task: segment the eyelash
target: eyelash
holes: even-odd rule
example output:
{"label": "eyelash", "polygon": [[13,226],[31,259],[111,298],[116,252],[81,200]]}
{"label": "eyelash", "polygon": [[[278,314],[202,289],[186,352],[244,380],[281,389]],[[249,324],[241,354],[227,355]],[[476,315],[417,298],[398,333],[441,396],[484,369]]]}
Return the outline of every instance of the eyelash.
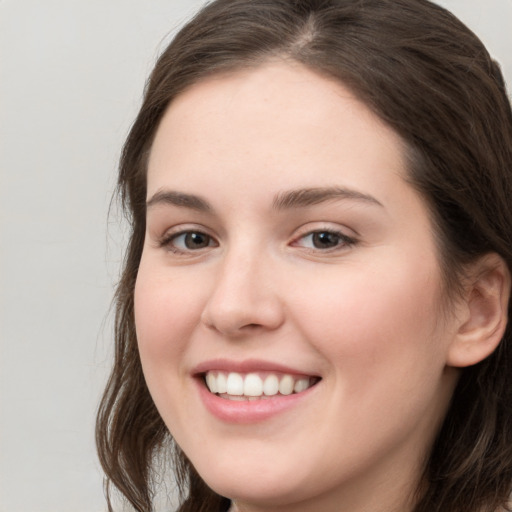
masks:
{"label": "eyelash", "polygon": [[308,248],[304,248],[314,252],[318,251],[325,252],[332,252],[344,248],[348,248],[353,246],[358,242],[354,238],[346,235],[342,232],[337,230],[329,229],[317,229],[308,232],[296,238],[292,245],[297,246],[298,242],[307,238],[310,237],[314,240],[315,235],[328,235],[332,237],[337,237],[338,241],[334,246],[330,247],[326,247],[320,248],[316,247]]}
{"label": "eyelash", "polygon": [[[160,248],[164,248],[175,254],[189,254],[210,247],[218,246],[218,244],[212,236],[200,230],[187,229],[177,232],[171,233],[164,235],[158,244]],[[340,231],[331,229],[315,229],[307,232],[294,239],[290,245],[296,247],[301,246],[299,242],[304,240],[308,237],[312,237],[313,244],[315,235],[327,235],[330,237],[337,237],[337,243],[330,247],[305,247],[303,248],[313,253],[319,251],[323,253],[332,252],[345,248],[349,248],[357,244],[357,240],[344,234]],[[174,244],[179,237],[186,237],[189,235],[198,235],[207,238],[208,244],[203,247],[197,248],[177,248]]]}
{"label": "eyelash", "polygon": [[188,229],[177,232],[166,234],[159,242],[159,247],[165,248],[171,252],[178,254],[186,254],[190,252],[194,252],[197,250],[203,249],[203,246],[199,249],[181,249],[173,245],[178,238],[189,235],[199,235],[207,238],[209,243],[206,247],[211,247],[210,242],[215,240],[214,238],[201,230]]}

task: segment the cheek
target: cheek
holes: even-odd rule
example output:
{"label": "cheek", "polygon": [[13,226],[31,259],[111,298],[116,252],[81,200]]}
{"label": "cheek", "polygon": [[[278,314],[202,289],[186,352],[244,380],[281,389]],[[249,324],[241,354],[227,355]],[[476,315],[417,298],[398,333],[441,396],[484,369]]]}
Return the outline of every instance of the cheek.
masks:
{"label": "cheek", "polygon": [[[448,336],[437,327],[438,321],[437,307],[438,291],[436,273],[401,267],[398,271],[381,274],[379,280],[375,282],[376,275],[363,277],[354,272],[349,279],[344,280],[344,287],[335,290],[329,285],[316,288],[317,301],[307,301],[308,322],[302,322],[303,332],[330,367],[326,375],[325,383],[331,391],[326,423],[334,425],[345,433],[345,437],[372,445],[378,450],[382,439],[393,440],[408,436],[413,432],[423,432],[425,437],[430,436],[444,412],[450,389],[445,376],[445,356],[444,343]],[[375,430],[376,424],[379,429],[378,436]]]}
{"label": "cheek", "polygon": [[201,298],[198,294],[198,286],[191,282],[183,283],[177,278],[171,278],[163,272],[157,272],[152,269],[153,265],[144,264],[144,260],[139,270],[134,295],[134,313],[137,337],[140,354],[147,381],[152,379],[150,373],[160,370],[164,372],[181,361],[180,355],[186,348],[191,333],[195,328],[200,320],[201,308]]}
{"label": "cheek", "polygon": [[201,287],[193,281],[184,283],[178,276],[170,276],[166,272],[155,270],[156,265],[142,261],[137,278],[134,295],[134,314],[139,352],[145,379],[154,402],[169,429],[178,430],[185,428],[182,424],[182,413],[187,410],[187,402],[190,398],[188,394],[191,391],[184,386],[187,369],[184,364],[186,351],[194,330],[200,321],[201,305]]}
{"label": "cheek", "polygon": [[439,333],[438,324],[439,279],[436,265],[419,267],[408,262],[394,259],[394,265],[382,265],[383,272],[378,267],[360,272],[355,268],[351,269],[339,281],[342,285],[332,286],[337,280],[311,282],[309,288],[311,294],[308,298],[304,297],[300,309],[307,313],[302,324],[306,337],[314,342],[317,348],[345,378],[351,376],[350,385],[369,385],[377,381],[393,383],[398,379],[414,383],[418,377],[427,379],[428,373],[441,371],[444,365],[443,336]]}

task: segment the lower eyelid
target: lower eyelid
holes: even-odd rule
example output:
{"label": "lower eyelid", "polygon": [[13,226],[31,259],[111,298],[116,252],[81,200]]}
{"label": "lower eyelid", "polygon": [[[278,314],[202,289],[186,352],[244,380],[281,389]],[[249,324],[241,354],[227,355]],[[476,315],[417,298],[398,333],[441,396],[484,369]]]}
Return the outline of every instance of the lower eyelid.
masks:
{"label": "lower eyelid", "polygon": [[[158,247],[166,249],[171,252],[180,253],[189,253],[196,252],[213,247],[218,247],[219,245],[216,238],[203,229],[191,227],[187,229],[180,229],[175,231],[167,232],[155,240]],[[293,238],[290,244],[291,246],[300,247],[314,251],[324,252],[340,250],[354,245],[358,242],[354,237],[350,236],[339,230],[330,228],[313,229],[305,232]],[[329,247],[307,247],[300,242],[306,238],[321,233],[328,233],[339,237],[339,241],[336,245]],[[196,233],[208,237],[208,246],[196,248],[177,247],[173,245],[173,241],[180,237],[191,233]]]}
{"label": "lower eyelid", "polygon": [[309,248],[315,250],[326,251],[330,249],[334,250],[339,247],[340,248],[350,246],[355,244],[356,240],[340,231],[335,230],[331,229],[316,229],[305,233],[295,238],[291,245],[300,245],[299,242],[305,238],[314,236],[316,234],[324,233],[328,233],[339,237],[339,244],[333,247],[327,248]]}
{"label": "lower eyelid", "polygon": [[[176,254],[183,253],[195,253],[208,248],[218,246],[218,243],[214,237],[203,230],[199,229],[183,229],[178,231],[167,233],[158,240],[158,246]],[[208,246],[196,248],[178,247],[172,243],[176,240],[176,239],[191,233],[200,234],[208,238]]]}

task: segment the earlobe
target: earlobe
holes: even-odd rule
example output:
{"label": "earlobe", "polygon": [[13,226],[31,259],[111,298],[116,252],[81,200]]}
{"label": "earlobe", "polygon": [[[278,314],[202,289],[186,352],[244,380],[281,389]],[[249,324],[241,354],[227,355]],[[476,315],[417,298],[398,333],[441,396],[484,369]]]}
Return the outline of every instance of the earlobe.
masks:
{"label": "earlobe", "polygon": [[490,355],[498,346],[504,334],[508,319],[508,304],[510,295],[511,279],[509,270],[503,259],[497,253],[491,253],[481,258],[471,268],[471,280],[468,284],[464,298],[464,305],[465,315],[461,320],[454,338],[449,348],[447,365],[457,367],[467,367],[478,363]]}

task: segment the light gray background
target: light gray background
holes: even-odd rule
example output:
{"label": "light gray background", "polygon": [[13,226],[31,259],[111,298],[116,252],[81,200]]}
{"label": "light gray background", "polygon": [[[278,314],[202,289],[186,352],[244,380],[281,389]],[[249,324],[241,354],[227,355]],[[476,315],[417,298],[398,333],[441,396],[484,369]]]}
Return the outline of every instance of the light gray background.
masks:
{"label": "light gray background", "polygon": [[[107,213],[115,178],[116,161],[124,138],[140,103],[144,81],[169,34],[196,10],[200,0],[0,0],[0,340],[0,512],[98,512],[106,510],[102,492],[102,479],[93,444],[93,427],[95,410],[109,365],[111,350],[111,323],[107,317],[113,285],[116,281],[123,239],[115,214],[107,226]],[[504,68],[508,83],[512,85],[512,0],[446,0],[442,1],[481,37]]]}

